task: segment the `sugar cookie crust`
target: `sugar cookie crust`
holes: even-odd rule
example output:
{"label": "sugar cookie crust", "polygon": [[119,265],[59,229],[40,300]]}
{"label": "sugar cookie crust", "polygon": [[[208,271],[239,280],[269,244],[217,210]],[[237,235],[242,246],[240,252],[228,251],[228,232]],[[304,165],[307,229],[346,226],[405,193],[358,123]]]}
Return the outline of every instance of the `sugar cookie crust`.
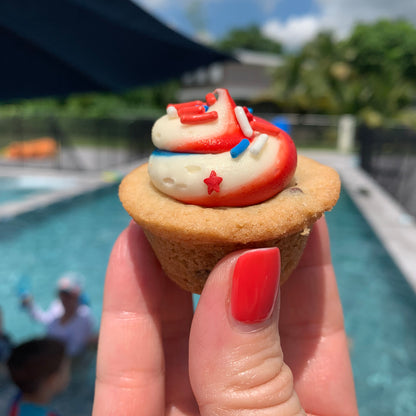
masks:
{"label": "sugar cookie crust", "polygon": [[294,234],[306,229],[321,216],[323,212],[330,210],[335,204],[339,196],[340,182],[337,172],[329,167],[303,156],[298,156],[298,164],[294,178],[295,184],[272,198],[260,204],[244,207],[206,208],[194,205],[188,205],[164,195],[153,186],[147,172],[147,164],[140,166],[127,175],[122,181],[119,191],[120,199],[125,209],[135,221],[153,234],[185,242],[195,240],[209,244],[216,243],[245,243],[264,240]]}

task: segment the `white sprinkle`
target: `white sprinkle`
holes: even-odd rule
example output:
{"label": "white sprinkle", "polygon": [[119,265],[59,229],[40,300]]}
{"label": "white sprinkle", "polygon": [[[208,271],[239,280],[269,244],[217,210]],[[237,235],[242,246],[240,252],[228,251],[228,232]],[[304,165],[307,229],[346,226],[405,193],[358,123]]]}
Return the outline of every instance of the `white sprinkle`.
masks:
{"label": "white sprinkle", "polygon": [[266,134],[260,134],[252,143],[249,148],[249,150],[252,154],[256,155],[260,153],[260,152],[264,146],[268,139],[268,135]]}
{"label": "white sprinkle", "polygon": [[178,116],[177,109],[173,106],[168,106],[166,112],[167,110],[167,114],[170,119],[177,118]]}
{"label": "white sprinkle", "polygon": [[251,137],[253,134],[253,130],[249,122],[244,110],[241,106],[236,106],[234,109],[235,114],[240,127],[243,133],[246,137]]}

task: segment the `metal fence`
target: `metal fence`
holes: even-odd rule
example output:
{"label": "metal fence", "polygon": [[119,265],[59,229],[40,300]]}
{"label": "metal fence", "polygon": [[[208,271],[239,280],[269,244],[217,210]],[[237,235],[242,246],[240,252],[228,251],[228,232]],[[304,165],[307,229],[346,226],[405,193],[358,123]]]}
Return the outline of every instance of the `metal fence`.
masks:
{"label": "metal fence", "polygon": [[[43,117],[10,117],[0,119],[0,166],[44,167],[57,169],[80,170],[97,170],[110,169],[148,155],[152,149],[150,133],[155,118],[144,118],[131,120],[110,118],[90,119],[59,117],[61,118]],[[31,157],[10,157],[5,150],[13,143],[21,144],[45,137],[53,138],[56,142],[58,150],[54,156],[44,157],[39,156]]]}
{"label": "metal fence", "polygon": [[391,128],[387,129],[379,128],[369,128],[362,125],[357,128],[357,141],[360,145],[360,153],[361,167],[365,170],[388,192],[412,215],[416,217],[416,131],[406,128]]}
{"label": "metal fence", "polygon": [[[148,156],[153,149],[150,134],[155,117],[135,119],[105,118],[98,119],[61,117],[57,118],[47,117],[2,117],[0,121],[0,166],[44,167],[58,169],[99,171],[116,168],[121,165]],[[361,124],[356,130],[356,146],[361,158],[361,166],[403,206],[411,214],[416,216],[416,131],[404,128],[369,128]],[[299,148],[307,147],[312,148],[340,149],[339,145],[341,118],[336,116],[286,114],[280,115],[263,113],[258,115],[272,122],[276,121],[276,117],[284,118],[289,127],[291,135]],[[19,143],[40,137],[52,137],[58,144],[58,151],[55,156],[46,158],[7,158],[3,150],[13,142]]]}
{"label": "metal fence", "polygon": [[333,116],[314,114],[307,114],[303,115],[299,114],[282,114],[278,115],[274,114],[263,113],[258,115],[263,118],[274,123],[278,123],[282,120],[288,124],[291,137],[292,137],[297,147],[333,149],[336,149],[338,145],[338,128],[340,117],[338,116]]}
{"label": "metal fence", "polygon": [[[81,170],[97,170],[110,169],[148,155],[153,149],[150,136],[152,126],[156,118],[125,119],[113,118],[101,118],[97,119],[62,117],[21,117],[0,118],[0,166],[44,167],[58,169]],[[336,148],[337,144],[337,132],[338,118],[318,115],[303,115],[288,114],[283,116],[290,126],[291,134],[297,146],[301,147]],[[6,156],[3,150],[12,143],[20,143],[43,137],[51,137],[57,142],[59,151],[52,157],[11,158]],[[276,118],[276,114],[260,114],[265,119],[272,120]]]}

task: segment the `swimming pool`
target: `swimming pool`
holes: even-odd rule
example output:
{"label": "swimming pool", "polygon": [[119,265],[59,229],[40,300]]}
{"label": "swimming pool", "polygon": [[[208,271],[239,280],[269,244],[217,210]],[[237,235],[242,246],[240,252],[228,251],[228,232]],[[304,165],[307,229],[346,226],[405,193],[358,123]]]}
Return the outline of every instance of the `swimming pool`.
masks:
{"label": "swimming pool", "polygon": [[76,180],[69,178],[62,178],[47,176],[23,176],[19,177],[5,176],[0,176],[0,205],[7,202],[20,201],[35,194],[41,194],[57,190],[67,189],[76,185]]}
{"label": "swimming pool", "polygon": [[[351,343],[351,354],[361,416],[379,415],[400,416],[416,414],[416,321],[416,298],[409,286],[347,194],[343,192],[335,210],[327,214],[331,237],[332,252],[345,314],[345,323]],[[19,307],[16,291],[21,275],[30,275],[31,290],[39,303],[45,308],[52,299],[55,280],[63,271],[72,270],[81,273],[86,277],[86,288],[97,324],[100,318],[103,284],[107,261],[114,241],[119,233],[129,223],[129,218],[118,201],[117,190],[114,186],[76,199],[28,214],[0,224],[0,305],[3,310],[6,328],[16,342],[42,332],[42,328],[33,324]],[[65,395],[56,401],[64,416],[68,414],[87,415],[91,413],[92,397],[94,385],[94,363],[91,359],[77,388],[76,400]]]}
{"label": "swimming pool", "polygon": [[[129,223],[129,218],[118,201],[116,186],[109,189],[102,189],[92,193],[75,198],[69,202],[63,202],[5,222],[0,222],[0,305],[3,310],[3,316],[6,329],[12,337],[14,341],[18,342],[32,336],[42,334],[42,327],[30,320],[24,311],[20,309],[17,294],[22,276],[28,276],[28,284],[35,299],[42,307],[47,307],[54,297],[54,287],[56,279],[65,271],[75,271],[86,277],[85,287],[98,328],[102,301],[103,285],[107,262],[113,243],[119,233]],[[74,387],[78,400],[73,400],[74,388],[70,394],[64,394],[57,404],[63,415],[90,415],[94,383],[94,360],[90,359],[82,374],[77,376],[77,383]]]}
{"label": "swimming pool", "polygon": [[352,201],[344,191],[335,209],[327,215],[330,233],[332,255],[345,315],[345,322],[347,333],[351,341],[351,356],[359,406],[361,416],[380,415],[389,415],[400,416],[416,414],[416,298],[415,294]]}

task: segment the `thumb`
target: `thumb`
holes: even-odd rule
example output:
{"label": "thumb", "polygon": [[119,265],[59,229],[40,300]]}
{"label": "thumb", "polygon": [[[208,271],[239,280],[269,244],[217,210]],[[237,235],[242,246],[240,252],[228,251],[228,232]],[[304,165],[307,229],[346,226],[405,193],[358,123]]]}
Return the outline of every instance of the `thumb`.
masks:
{"label": "thumb", "polygon": [[232,253],[221,261],[212,271],[202,293],[194,317],[190,337],[190,377],[193,390],[200,409],[201,416],[216,415],[220,416],[247,415],[256,416],[271,415],[291,416],[304,414],[294,389],[291,371],[284,363],[278,330],[278,299],[280,268],[280,254],[278,248],[266,248]]}

